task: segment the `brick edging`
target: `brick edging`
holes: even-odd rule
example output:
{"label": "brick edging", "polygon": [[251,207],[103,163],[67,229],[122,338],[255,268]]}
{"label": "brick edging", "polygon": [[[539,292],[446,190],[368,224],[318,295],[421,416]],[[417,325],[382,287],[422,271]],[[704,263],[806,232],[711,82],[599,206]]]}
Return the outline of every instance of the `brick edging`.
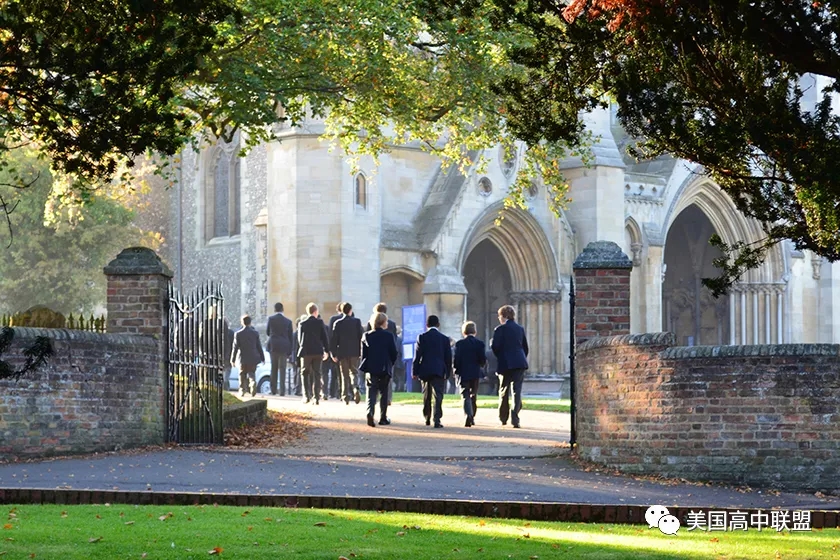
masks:
{"label": "brick edging", "polygon": [[[547,502],[511,502],[398,498],[282,495],[256,495],[209,493],[147,492],[47,489],[0,489],[0,504],[55,504],[78,505],[115,503],[137,505],[220,505],[246,507],[279,507],[365,510],[534,520],[543,521],[630,524],[647,524],[644,518],[648,506],[624,505],[599,505]],[[801,509],[811,511],[811,527],[815,529],[840,528],[840,510],[817,510],[805,508],[772,508],[793,511]],[[684,521],[690,511],[707,513],[711,511],[739,512],[751,515],[760,511],[769,512],[771,508],[729,508],[668,506],[669,512]]]}

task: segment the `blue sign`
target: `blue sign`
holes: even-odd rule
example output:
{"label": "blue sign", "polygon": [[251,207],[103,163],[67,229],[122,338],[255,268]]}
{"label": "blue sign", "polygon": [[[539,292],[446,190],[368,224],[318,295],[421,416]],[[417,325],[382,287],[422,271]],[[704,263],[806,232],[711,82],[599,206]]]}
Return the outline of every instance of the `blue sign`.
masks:
{"label": "blue sign", "polygon": [[424,303],[418,305],[406,306],[402,307],[402,335],[404,344],[414,344],[418,338],[426,329],[426,307]]}
{"label": "blue sign", "polygon": [[[418,338],[426,329],[426,307],[424,303],[419,305],[407,306],[402,307],[403,358],[406,363],[406,385],[407,391],[411,392],[414,385],[412,378],[412,360],[414,356],[414,346]],[[415,387],[415,391],[419,389]]]}

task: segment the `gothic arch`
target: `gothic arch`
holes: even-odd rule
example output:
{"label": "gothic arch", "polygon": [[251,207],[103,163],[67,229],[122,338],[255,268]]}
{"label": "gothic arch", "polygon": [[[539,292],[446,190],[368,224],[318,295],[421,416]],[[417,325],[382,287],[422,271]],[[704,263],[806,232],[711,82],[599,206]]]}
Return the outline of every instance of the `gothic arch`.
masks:
{"label": "gothic arch", "polygon": [[494,223],[502,207],[502,201],[490,206],[474,222],[469,229],[458,258],[458,269],[462,270],[471,251],[480,243],[486,239],[490,239],[503,255],[510,271],[513,291],[526,291],[555,290],[558,283],[559,274],[555,251],[539,223],[528,212],[518,209],[505,208],[503,221],[498,226]]}
{"label": "gothic arch", "polygon": [[[682,211],[692,205],[697,206],[706,216],[725,243],[732,244],[738,241],[755,242],[766,236],[759,222],[743,216],[726,193],[711,180],[703,176],[692,175],[679,189],[670,207],[663,223],[662,239],[666,239],[671,226]],[[768,283],[780,282],[786,271],[787,264],[781,243],[770,250],[764,263],[756,269],[748,271],[741,281],[755,283],[759,282]]]}
{"label": "gothic arch", "polygon": [[[492,311],[484,322],[487,326],[485,336],[490,335],[496,312],[491,308],[498,304],[497,298],[505,300],[516,308],[517,320],[525,327],[531,351],[529,355],[529,375],[555,374],[564,370],[564,357],[568,351],[562,342],[567,335],[568,321],[564,321],[564,306],[562,293],[558,288],[559,275],[557,254],[541,225],[529,212],[517,209],[504,209],[504,218],[499,226],[494,223],[502,207],[502,201],[488,207],[471,225],[462,245],[458,261],[458,268],[465,277],[465,285],[485,286],[484,304],[478,306],[483,313]],[[484,267],[470,265],[469,270],[466,263],[475,250],[477,257],[484,256]],[[491,302],[487,294],[493,297]]]}

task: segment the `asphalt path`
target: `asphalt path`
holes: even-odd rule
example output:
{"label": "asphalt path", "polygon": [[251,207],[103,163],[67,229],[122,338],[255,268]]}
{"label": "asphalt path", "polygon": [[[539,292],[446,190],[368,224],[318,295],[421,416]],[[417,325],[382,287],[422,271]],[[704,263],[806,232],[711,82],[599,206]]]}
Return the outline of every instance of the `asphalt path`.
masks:
{"label": "asphalt path", "polygon": [[477,428],[455,427],[462,421],[458,409],[446,408],[443,421],[446,427],[440,431],[424,425],[419,405],[393,406],[389,412],[393,425],[370,428],[364,422],[364,406],[329,401],[316,407],[288,397],[268,399],[271,409],[306,410],[314,427],[305,441],[286,448],[237,451],[227,448],[200,449],[178,448],[126,452],[0,465],[0,487],[12,488],[142,491],[406,498],[579,503],[611,505],[647,505],[761,508],[840,509],[840,497],[774,492],[633,478],[583,468],[568,459],[568,414],[523,411],[521,430],[501,426],[493,410],[480,409]]}

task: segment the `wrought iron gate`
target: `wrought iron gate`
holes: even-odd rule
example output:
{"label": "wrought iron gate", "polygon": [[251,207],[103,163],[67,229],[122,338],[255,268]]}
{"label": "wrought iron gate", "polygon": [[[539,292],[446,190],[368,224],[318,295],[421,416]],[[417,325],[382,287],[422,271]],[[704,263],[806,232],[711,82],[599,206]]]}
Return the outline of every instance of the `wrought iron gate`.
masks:
{"label": "wrought iron gate", "polygon": [[202,444],[223,443],[222,399],[224,366],[229,357],[223,355],[226,332],[224,317],[224,299],[221,292],[221,285],[210,283],[200,287],[186,298],[169,283],[168,396],[168,441],[183,444]]}

